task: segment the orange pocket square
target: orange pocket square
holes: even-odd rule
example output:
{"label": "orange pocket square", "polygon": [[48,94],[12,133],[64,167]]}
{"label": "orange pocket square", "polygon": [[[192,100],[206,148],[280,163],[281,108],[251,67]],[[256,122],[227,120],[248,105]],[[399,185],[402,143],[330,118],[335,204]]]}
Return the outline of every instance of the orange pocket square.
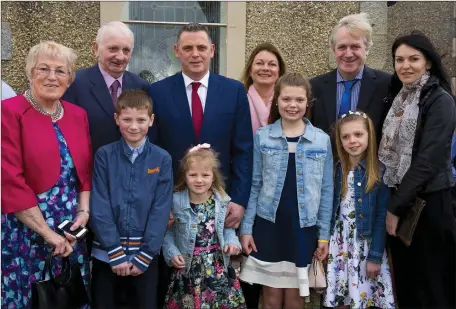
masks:
{"label": "orange pocket square", "polygon": [[155,167],[157,168],[149,169],[147,171],[148,174],[152,174],[160,171],[159,167]]}

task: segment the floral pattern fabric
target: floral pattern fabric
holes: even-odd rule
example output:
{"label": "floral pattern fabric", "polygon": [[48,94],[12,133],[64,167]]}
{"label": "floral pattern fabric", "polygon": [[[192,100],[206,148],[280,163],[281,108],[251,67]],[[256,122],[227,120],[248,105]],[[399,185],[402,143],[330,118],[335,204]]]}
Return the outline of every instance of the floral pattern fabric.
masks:
{"label": "floral pattern fabric", "polygon": [[373,306],[384,309],[391,309],[395,308],[395,303],[393,293],[391,275],[385,250],[382,259],[380,273],[376,279],[367,278],[366,267],[370,241],[359,239],[357,235],[355,212],[354,189],[353,185],[354,181],[354,175],[351,171],[348,176],[348,191],[346,197],[340,202],[339,216],[336,220],[335,229],[331,237],[330,242],[329,254],[327,272],[327,282],[328,286],[325,293],[323,306],[327,307],[350,306],[350,308],[364,309]]}
{"label": "floral pattern fabric", "polygon": [[173,269],[170,284],[165,302],[165,308],[172,309],[246,309],[245,300],[238,280],[231,265],[227,271],[225,270],[222,249],[219,244],[215,228],[215,201],[213,196],[205,202],[200,204],[192,205],[193,212],[197,215],[197,233],[195,243],[195,248],[189,272],[185,275],[185,269]]}
{"label": "floral pattern fabric", "polygon": [[[46,257],[52,248],[44,242],[43,238],[19,221],[13,213],[1,215],[1,278],[2,298],[1,309],[8,309],[31,308],[31,283],[41,280]],[[76,214],[77,202],[77,176],[73,160],[71,156],[64,137],[56,123],[53,123],[54,129],[57,137],[60,153],[61,173],[57,183],[49,190],[37,195],[37,203],[46,222],[52,230],[65,220],[73,220]],[[71,265],[79,262],[82,276],[87,289],[89,281],[89,261],[84,241],[78,241],[70,258]],[[61,268],[61,260],[57,258],[54,261],[55,267],[54,274],[58,275]]]}

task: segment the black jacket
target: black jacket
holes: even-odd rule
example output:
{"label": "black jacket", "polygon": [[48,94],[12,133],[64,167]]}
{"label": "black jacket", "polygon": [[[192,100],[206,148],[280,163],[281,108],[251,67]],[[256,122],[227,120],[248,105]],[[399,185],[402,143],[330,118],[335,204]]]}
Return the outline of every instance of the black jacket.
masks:
{"label": "black jacket", "polygon": [[388,209],[393,214],[400,216],[406,213],[417,195],[429,193],[449,188],[453,185],[453,179],[450,154],[452,136],[456,126],[456,109],[453,97],[441,87],[437,78],[432,75],[423,88],[420,97],[418,117],[414,143],[412,153],[412,161],[409,169],[404,176],[401,183],[392,196]]}

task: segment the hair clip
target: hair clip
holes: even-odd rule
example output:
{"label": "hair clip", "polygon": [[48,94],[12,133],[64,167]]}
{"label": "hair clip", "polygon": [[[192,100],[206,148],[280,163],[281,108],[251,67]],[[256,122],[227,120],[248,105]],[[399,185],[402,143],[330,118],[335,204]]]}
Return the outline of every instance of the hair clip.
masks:
{"label": "hair clip", "polygon": [[347,111],[349,112],[344,114],[341,116],[341,119],[345,118],[348,115],[355,115],[363,117],[365,119],[367,119],[367,114],[363,112],[359,111],[354,111],[356,112],[351,111]]}
{"label": "hair clip", "polygon": [[201,149],[208,149],[212,146],[210,144],[206,143],[202,144],[199,144],[190,149],[189,152],[193,152],[198,150]]}

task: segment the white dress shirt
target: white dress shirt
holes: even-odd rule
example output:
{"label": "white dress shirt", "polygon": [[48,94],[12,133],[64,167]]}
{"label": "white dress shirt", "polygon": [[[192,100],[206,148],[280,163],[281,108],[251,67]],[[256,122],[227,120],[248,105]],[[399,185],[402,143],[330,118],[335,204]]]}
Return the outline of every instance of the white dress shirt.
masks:
{"label": "white dress shirt", "polygon": [[198,88],[197,92],[200,98],[202,104],[203,112],[204,112],[207,94],[209,78],[209,70],[202,79],[198,81],[195,81],[182,72],[183,77],[186,90],[187,97],[189,105],[190,112],[192,115],[192,84],[193,82],[197,82],[201,83],[200,87]]}

